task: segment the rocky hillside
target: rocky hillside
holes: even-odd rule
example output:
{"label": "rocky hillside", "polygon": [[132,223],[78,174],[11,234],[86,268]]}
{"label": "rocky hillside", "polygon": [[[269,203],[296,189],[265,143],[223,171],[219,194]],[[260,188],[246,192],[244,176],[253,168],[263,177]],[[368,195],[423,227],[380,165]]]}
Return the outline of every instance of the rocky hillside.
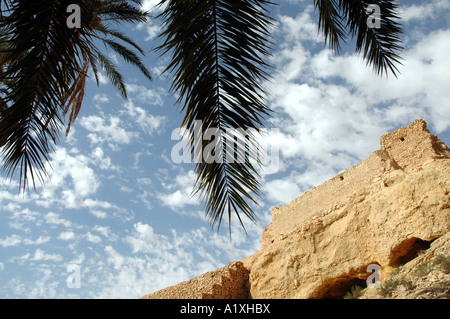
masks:
{"label": "rocky hillside", "polygon": [[[428,131],[425,121],[416,119],[411,125],[381,136],[380,149],[374,152],[364,161],[295,199],[286,206],[272,208],[272,223],[263,232],[260,251],[249,257],[193,279],[148,295],[142,298],[450,298],[450,151],[440,139]],[[375,287],[367,289],[367,282]]]}

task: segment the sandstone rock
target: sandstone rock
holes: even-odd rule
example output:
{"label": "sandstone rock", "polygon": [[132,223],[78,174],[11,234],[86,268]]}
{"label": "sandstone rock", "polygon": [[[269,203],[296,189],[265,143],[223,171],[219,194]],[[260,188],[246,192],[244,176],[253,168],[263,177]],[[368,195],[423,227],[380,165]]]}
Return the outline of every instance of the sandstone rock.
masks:
{"label": "sandstone rock", "polygon": [[382,279],[381,289],[366,289],[361,296],[362,299],[379,299],[383,298],[394,299],[450,299],[450,233],[447,234],[435,240],[431,244],[429,249],[418,251],[417,257],[406,263],[395,268],[390,277]]}
{"label": "sandstone rock", "polygon": [[[428,131],[424,120],[416,120],[409,126],[381,136],[381,148],[370,155],[368,159],[307,192],[283,207],[272,209],[272,223],[263,232],[260,251],[238,263],[233,263],[215,272],[209,273],[180,284],[147,296],[152,298],[233,298],[245,296],[252,298],[341,298],[355,284],[364,285],[368,276],[367,267],[374,264],[380,266],[382,280],[389,278],[392,269],[416,260],[418,251],[428,251],[440,239],[449,237],[450,223],[450,151],[439,139]],[[437,293],[419,294],[425,298],[438,295],[445,296],[445,288],[440,288],[442,276],[435,273],[435,279],[425,279],[437,285],[434,289],[421,287]],[[238,268],[237,272],[231,275],[233,266]]]}
{"label": "sandstone rock", "polygon": [[224,267],[214,271],[206,273],[187,282],[184,282],[145,296],[141,299],[244,299],[249,298],[248,291],[249,291],[248,282],[248,271],[241,262],[233,262]]}

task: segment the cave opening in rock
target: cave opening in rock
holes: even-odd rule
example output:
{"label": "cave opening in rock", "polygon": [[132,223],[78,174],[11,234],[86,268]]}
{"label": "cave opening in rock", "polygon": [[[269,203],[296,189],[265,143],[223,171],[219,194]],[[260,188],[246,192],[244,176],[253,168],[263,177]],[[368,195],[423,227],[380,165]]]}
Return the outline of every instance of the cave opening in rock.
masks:
{"label": "cave opening in rock", "polygon": [[416,258],[421,251],[429,249],[431,244],[434,240],[429,241],[423,240],[419,238],[413,237],[403,242],[396,247],[393,251],[391,255],[389,264],[392,266],[398,266],[403,265]]}
{"label": "cave opening in rock", "polygon": [[341,279],[334,282],[332,286],[328,288],[320,298],[323,299],[342,299],[347,293],[351,291],[352,287],[360,287],[363,289],[367,288],[367,284],[365,279],[355,278],[344,278],[346,279]]}

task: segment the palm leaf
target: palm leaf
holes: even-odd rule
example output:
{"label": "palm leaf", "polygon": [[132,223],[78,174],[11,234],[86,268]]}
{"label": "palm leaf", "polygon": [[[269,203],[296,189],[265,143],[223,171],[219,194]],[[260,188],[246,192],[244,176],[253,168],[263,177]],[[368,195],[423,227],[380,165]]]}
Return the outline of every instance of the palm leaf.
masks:
{"label": "palm leaf", "polygon": [[[2,52],[0,65],[5,69],[3,73],[5,95],[3,99],[7,107],[3,108],[0,118],[0,135],[5,141],[2,150],[4,161],[3,169],[7,175],[11,175],[16,169],[20,169],[20,181],[25,189],[29,174],[35,183],[35,175],[42,180],[45,173],[45,164],[48,160],[52,149],[51,143],[56,143],[62,123],[61,113],[63,93],[67,88],[66,80],[75,78],[75,74],[70,71],[78,68],[78,63],[70,44],[73,40],[73,34],[67,30],[65,17],[57,14],[61,10],[65,10],[63,4],[48,0],[37,2],[32,1],[20,1],[12,5],[12,14],[2,19],[1,30],[7,30],[11,36],[6,42],[7,50]],[[67,61],[65,65],[59,61]]]}
{"label": "palm leaf", "polygon": [[[191,150],[194,158],[200,157],[201,161],[196,160],[196,171],[195,192],[199,192],[206,203],[206,214],[212,225],[219,230],[224,213],[228,215],[231,234],[231,218],[234,213],[243,227],[240,212],[255,222],[255,217],[252,205],[258,204],[251,194],[259,194],[259,180],[257,172],[258,161],[254,145],[245,154],[242,150],[235,155],[235,161],[226,156],[232,151],[229,146],[230,138],[226,131],[241,129],[245,130],[263,127],[263,118],[270,113],[265,104],[264,93],[261,86],[261,80],[268,78],[267,70],[269,66],[265,61],[265,57],[269,55],[270,37],[268,29],[273,21],[268,15],[267,8],[272,2],[239,0],[227,1],[215,0],[195,1],[167,0],[159,4],[168,3],[165,9],[160,15],[165,29],[160,36],[165,41],[158,49],[164,54],[171,51],[173,58],[166,71],[172,72],[174,79],[170,90],[180,95],[178,102],[182,103],[185,114],[182,126],[190,132],[190,138],[193,146]],[[211,162],[201,157],[210,141],[195,141],[194,132],[200,120],[202,136],[208,129],[217,129],[220,135],[214,141],[215,149],[221,152],[220,160]],[[254,137],[250,137],[247,141],[254,142]]]}
{"label": "palm leaf", "polygon": [[[352,0],[315,0],[315,6],[319,13],[319,28],[323,33],[325,37],[325,41],[329,43],[330,47],[339,53],[340,48],[340,41],[345,41],[347,36],[356,37],[356,52],[361,52],[368,65],[372,65],[375,72],[379,75],[390,72],[395,76],[398,71],[396,64],[400,64],[401,57],[398,52],[402,50],[401,41],[402,29],[399,22],[399,16],[395,13],[399,10],[395,0],[372,0],[368,1]],[[366,11],[367,7],[372,4],[376,5],[380,8],[381,18],[381,28],[369,28],[367,21],[369,16]]]}
{"label": "palm leaf", "polygon": [[[49,0],[33,1],[29,0],[11,1],[0,1],[0,76],[0,151],[3,159],[2,170],[6,175],[11,177],[18,171],[21,186],[25,189],[30,176],[35,186],[35,175],[43,182],[46,172],[46,166],[64,124],[64,116],[68,114],[67,134],[80,111],[89,67],[91,66],[98,84],[99,66],[103,69],[113,85],[126,98],[126,89],[123,78],[116,65],[101,52],[94,43],[94,39],[98,39],[121,56],[127,62],[137,67],[147,78],[151,79],[150,73],[136,53],[114,40],[118,39],[135,48],[141,55],[144,51],[128,37],[112,28],[111,24],[147,21],[148,14],[126,1],[96,0]],[[82,25],[80,29],[67,28],[67,7],[71,4],[80,5]],[[129,1],[139,5],[141,1]],[[102,23],[107,20],[108,26]]]}

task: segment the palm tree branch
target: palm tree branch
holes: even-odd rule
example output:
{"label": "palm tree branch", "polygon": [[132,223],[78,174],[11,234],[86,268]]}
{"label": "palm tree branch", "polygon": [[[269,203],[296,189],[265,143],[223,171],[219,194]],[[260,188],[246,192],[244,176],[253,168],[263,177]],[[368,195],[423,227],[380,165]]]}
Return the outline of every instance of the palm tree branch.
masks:
{"label": "palm tree branch", "polygon": [[340,51],[340,41],[345,41],[346,37],[345,28],[342,22],[342,18],[339,9],[338,0],[315,0],[315,9],[317,9],[319,13],[318,27],[322,32],[325,38],[325,42],[328,42],[331,49],[335,50],[338,54]]}
{"label": "palm tree branch", "polygon": [[[354,0],[341,0],[341,8],[347,18],[347,25],[352,36],[356,36],[356,52],[363,52],[363,56],[368,65],[372,65],[377,74],[381,75],[389,70],[395,77],[398,70],[395,64],[401,64],[401,58],[398,52],[402,50],[401,39],[402,29],[399,22],[399,17],[396,13],[398,6],[395,0],[372,0],[365,3]],[[372,28],[368,27],[367,22],[368,15],[365,8],[370,4],[377,5],[380,9],[380,28]]]}
{"label": "palm tree branch", "polygon": [[139,69],[145,77],[152,81],[152,77],[149,71],[144,65],[138,55],[131,50],[124,46],[112,40],[108,39],[102,39],[102,40],[107,47],[109,47],[120,56],[128,63],[132,64],[139,68]]}
{"label": "palm tree branch", "polygon": [[[401,57],[399,53],[402,49],[401,42],[401,38],[402,30],[399,21],[399,16],[395,13],[399,10],[395,0],[369,0],[365,1],[357,0],[315,0],[315,6],[319,13],[319,28],[325,36],[325,41],[330,43],[330,47],[339,53],[340,47],[340,41],[345,41],[347,36],[356,37],[356,53],[362,52],[367,65],[372,65],[375,72],[379,75],[388,74],[389,70],[395,77],[398,70],[395,64],[400,64]],[[370,4],[376,5],[380,8],[381,18],[381,28],[376,28],[369,27],[368,22],[369,14],[365,11]]]}
{"label": "palm tree branch", "polygon": [[[193,157],[201,159],[195,169],[197,175],[194,193],[199,193],[206,204],[206,214],[210,220],[212,227],[219,229],[224,214],[228,214],[228,220],[234,213],[243,227],[240,212],[255,222],[255,216],[251,204],[258,205],[252,194],[259,195],[259,181],[256,166],[258,161],[249,161],[256,156],[254,152],[232,154],[235,160],[230,161],[229,154],[233,152],[227,132],[239,129],[245,130],[263,127],[263,118],[271,112],[265,105],[264,93],[261,87],[262,80],[269,77],[267,70],[269,66],[264,59],[269,53],[270,37],[268,29],[272,21],[265,8],[272,3],[265,1],[247,1],[243,0],[227,1],[216,0],[200,1],[173,1],[167,1],[166,9],[158,16],[163,19],[164,29],[160,36],[165,42],[158,48],[163,54],[171,52],[173,57],[166,70],[172,73],[174,78],[170,91],[180,94],[178,102],[183,104],[182,108],[185,114],[182,124],[190,133]],[[195,141],[194,132],[200,122],[202,135],[209,129],[215,129],[219,132],[214,141]],[[215,161],[210,162],[204,152],[209,143],[214,143],[215,150],[220,153]]]}
{"label": "palm tree branch", "polygon": [[[3,110],[0,121],[1,135],[6,141],[2,149],[2,155],[4,159],[3,171],[10,177],[20,166],[20,181],[26,189],[29,173],[35,186],[34,172],[41,180],[46,171],[45,166],[52,148],[50,142],[55,143],[62,123],[60,110],[61,92],[65,89],[61,85],[66,79],[74,77],[63,66],[65,61],[71,61],[68,70],[77,65],[71,49],[57,44],[62,37],[68,36],[67,32],[60,31],[66,23],[66,19],[55,19],[56,13],[60,8],[50,1],[40,4],[20,2],[14,6],[15,11],[9,16],[3,19],[1,23],[9,23],[14,35],[7,41],[8,53],[3,56],[5,69],[4,74],[7,79],[5,91],[7,92],[4,100],[8,106]],[[36,21],[30,21],[29,17],[36,14]]]}
{"label": "palm tree branch", "polygon": [[[30,0],[14,1],[1,1],[0,23],[2,52],[0,56],[1,75],[0,88],[0,149],[2,160],[2,171],[11,178],[18,171],[21,186],[25,189],[30,177],[35,187],[35,175],[43,182],[53,147],[57,142],[60,130],[63,125],[63,115],[69,116],[66,134],[79,113],[84,95],[84,91],[88,70],[91,65],[98,85],[99,83],[98,66],[102,67],[115,88],[126,98],[126,91],[123,78],[117,68],[94,44],[94,37],[101,40],[107,37],[106,42],[108,46],[117,52],[128,62],[138,67],[148,79],[152,77],[136,53],[122,45],[114,43],[113,38],[121,40],[135,48],[142,54],[143,50],[127,36],[102,24],[102,19],[115,23],[145,21],[148,14],[124,1],[92,0],[48,0],[34,1]],[[67,27],[67,5],[75,3],[82,8],[82,28],[72,29]],[[128,1],[140,5],[141,1]]]}

